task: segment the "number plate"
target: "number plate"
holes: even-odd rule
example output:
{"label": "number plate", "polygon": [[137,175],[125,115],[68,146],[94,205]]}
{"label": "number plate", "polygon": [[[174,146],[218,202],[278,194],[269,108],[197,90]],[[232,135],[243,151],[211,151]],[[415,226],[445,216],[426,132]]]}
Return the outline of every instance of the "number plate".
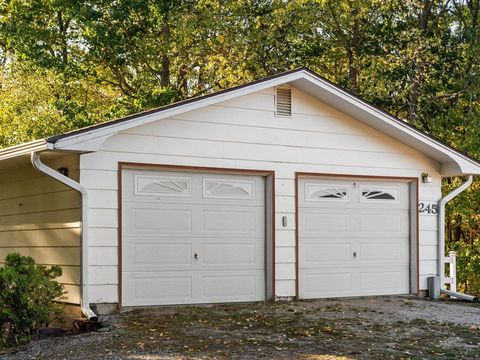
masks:
{"label": "number plate", "polygon": [[428,215],[434,215],[438,214],[438,207],[437,203],[433,202],[424,201],[419,203],[418,207],[420,215],[421,214]]}

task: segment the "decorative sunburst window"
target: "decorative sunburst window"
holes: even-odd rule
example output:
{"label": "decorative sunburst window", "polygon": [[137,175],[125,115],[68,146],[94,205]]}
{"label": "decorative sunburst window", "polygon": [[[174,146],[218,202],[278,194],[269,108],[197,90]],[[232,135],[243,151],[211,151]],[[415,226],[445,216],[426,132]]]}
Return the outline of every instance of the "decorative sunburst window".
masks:
{"label": "decorative sunburst window", "polygon": [[375,189],[367,188],[363,188],[361,192],[362,199],[365,200],[396,200],[396,196],[395,195],[392,191],[388,190]]}
{"label": "decorative sunburst window", "polygon": [[204,179],[204,197],[209,198],[224,198],[247,199],[253,199],[254,193],[255,183],[252,181],[231,180],[215,179]]}
{"label": "decorative sunburst window", "polygon": [[348,191],[348,187],[344,186],[331,185],[327,184],[314,184],[306,183],[305,186],[305,193],[307,201],[348,201],[349,192]]}
{"label": "decorative sunburst window", "polygon": [[346,189],[332,188],[324,188],[326,189],[322,189],[315,192],[310,196],[313,198],[337,198],[341,199],[346,198],[347,194],[347,193]]}
{"label": "decorative sunburst window", "polygon": [[135,175],[135,190],[136,195],[170,196],[190,197],[190,178],[180,178],[166,177],[142,175]]}

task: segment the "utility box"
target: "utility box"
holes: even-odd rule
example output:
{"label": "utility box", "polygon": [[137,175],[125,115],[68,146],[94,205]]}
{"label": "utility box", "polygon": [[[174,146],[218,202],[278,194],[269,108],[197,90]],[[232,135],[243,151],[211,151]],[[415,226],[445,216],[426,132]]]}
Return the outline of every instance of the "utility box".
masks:
{"label": "utility box", "polygon": [[440,297],[440,277],[438,276],[431,276],[433,277],[428,277],[428,295],[430,299],[434,300],[438,300]]}

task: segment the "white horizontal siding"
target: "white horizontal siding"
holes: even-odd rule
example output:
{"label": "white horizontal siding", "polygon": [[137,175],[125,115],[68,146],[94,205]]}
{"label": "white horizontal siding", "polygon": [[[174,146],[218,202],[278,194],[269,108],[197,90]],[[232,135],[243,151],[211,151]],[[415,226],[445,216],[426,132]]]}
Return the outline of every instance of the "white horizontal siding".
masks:
{"label": "white horizontal siding", "polygon": [[[294,172],[306,172],[361,175],[368,174],[378,176],[394,176],[391,174],[399,174],[395,176],[417,177],[421,175],[422,171],[418,169],[407,168],[409,169],[397,168],[395,164],[389,163],[388,167],[376,166],[374,158],[372,160],[373,165],[367,166],[359,166],[353,163],[349,166],[318,164],[311,164],[297,163],[291,164],[280,161],[276,162],[271,162],[252,159],[250,160],[241,159],[207,158],[196,156],[196,153],[189,156],[185,156],[150,154],[144,154],[113,152],[105,150],[95,153],[83,154],[81,157],[84,162],[85,170],[82,169],[82,179],[84,171],[88,172],[94,185],[92,188],[97,189],[101,189],[104,185],[98,179],[105,177],[106,182],[105,187],[109,189],[117,189],[117,163],[120,159],[124,162],[138,162],[158,164],[224,168],[262,170],[275,170],[277,178],[286,179],[294,179]],[[438,184],[440,183],[438,178],[434,178],[433,181]],[[433,174],[434,169],[429,171]]]}
{"label": "white horizontal siding", "polygon": [[89,190],[89,207],[95,209],[118,209],[118,194],[116,190],[108,190],[102,189],[104,190]]}
{"label": "white horizontal siding", "polygon": [[[118,301],[116,284],[110,284],[114,274],[102,285],[101,266],[107,266],[111,271],[118,263],[111,256],[116,256],[118,217],[117,208],[118,162],[125,162],[275,171],[276,211],[275,218],[276,254],[276,296],[295,296],[295,172],[329,173],[358,175],[420,177],[423,172],[429,172],[433,178],[433,183],[420,186],[420,199],[433,200],[439,197],[440,181],[438,174],[439,164],[422,154],[359,122],[293,88],[293,114],[291,118],[274,117],[274,92],[272,88],[263,91],[152,123],[134,128],[111,137],[102,146],[101,151],[80,155],[81,181],[91,192],[90,213],[90,233],[92,250],[107,251],[95,256],[95,265],[90,268],[91,276],[97,280],[91,301],[107,302]],[[433,257],[428,246],[436,246],[436,224],[429,219],[420,218],[420,256]],[[419,270],[423,277],[430,273],[426,265]],[[287,217],[287,226],[283,227],[281,219]]]}
{"label": "white horizontal siding", "polygon": [[275,274],[275,278],[278,280],[290,280],[295,278],[296,271],[295,264],[291,263],[277,263],[275,269],[276,273]]}
{"label": "white horizontal siding", "polygon": [[292,259],[295,259],[295,248],[293,247],[281,247],[277,246],[276,253],[276,262],[277,264],[282,263],[292,263]]}
{"label": "white horizontal siding", "polygon": [[276,246],[287,247],[293,247],[295,246],[296,236],[295,230],[286,230],[282,229],[281,231],[277,231],[275,239],[276,245]]}
{"label": "white horizontal siding", "polygon": [[275,181],[275,192],[277,196],[295,196],[295,180],[291,179],[278,179],[278,177]]}
{"label": "white horizontal siding", "polygon": [[117,284],[105,284],[97,285],[93,284],[89,287],[90,293],[89,291],[90,303],[113,303],[118,302],[118,288]]}
{"label": "white horizontal siding", "polygon": [[90,269],[94,270],[89,272],[89,284],[96,285],[116,285],[118,282],[118,266],[113,266],[101,265],[103,266],[92,265]]}
{"label": "white horizontal siding", "polygon": [[437,216],[431,215],[423,215],[421,214],[419,218],[420,229],[425,230],[437,231],[438,221]]}
{"label": "white horizontal siding", "polygon": [[275,196],[275,203],[276,211],[280,213],[294,213],[295,211],[295,197],[290,195],[289,196],[281,195],[279,196]]}
{"label": "white horizontal siding", "polygon": [[324,165],[349,167],[352,163],[359,167],[372,167],[372,158],[376,158],[373,166],[394,169],[409,169],[413,167],[419,170],[435,170],[434,165],[429,161],[413,154],[402,154],[382,152],[366,152],[359,150],[346,150],[342,151],[331,149],[326,149],[295,147],[287,147],[280,145],[224,142],[192,139],[166,138],[156,138],[124,134],[119,134],[108,141],[108,151],[113,152],[127,152],[131,154],[142,154],[188,156],[193,154],[197,157],[247,160],[251,159],[272,163],[279,162],[283,163]]}
{"label": "white horizontal siding", "polygon": [[[65,301],[73,303],[79,303],[80,265],[80,207],[81,199],[77,192],[35,170],[29,165],[21,168],[12,169],[0,174],[0,265],[7,254],[14,252],[33,257],[39,265],[62,265],[63,274],[58,279],[65,287],[68,292]],[[69,171],[69,177],[78,181],[79,175],[79,157],[74,155],[71,155],[45,161],[45,163],[55,169],[66,167]]]}
{"label": "white horizontal siding", "polygon": [[293,280],[286,280],[280,279],[282,280],[276,280],[276,286],[275,290],[277,298],[278,297],[291,297],[295,296],[295,281]]}
{"label": "white horizontal siding", "polygon": [[118,256],[117,252],[118,248],[116,247],[93,247],[92,245],[89,255],[89,265],[95,266],[96,265],[101,265],[118,266]]}
{"label": "white horizontal siding", "polygon": [[118,234],[117,227],[103,227],[97,228],[89,227],[90,242],[91,246],[96,247],[100,247],[104,246],[109,247],[116,247],[118,242]]}
{"label": "white horizontal siding", "polygon": [[[414,150],[402,147],[398,149],[389,150],[385,148],[385,137],[373,133],[370,138],[363,135],[321,132],[315,132],[307,130],[296,130],[292,137],[292,130],[256,127],[247,128],[243,125],[211,123],[206,121],[173,119],[164,119],[162,135],[157,138],[159,142],[165,139],[187,139],[226,143],[245,143],[263,145],[277,145],[289,148],[301,148],[322,149],[339,151],[358,150],[360,146],[362,152],[395,153],[403,154],[407,153],[414,154]],[[119,139],[127,137],[141,139],[152,139],[146,127],[140,127],[124,133]],[[190,132],[192,126],[196,129],[195,133]]]}
{"label": "white horizontal siding", "polygon": [[431,230],[422,230],[421,228],[419,236],[421,240],[420,243],[423,245],[431,245],[436,246],[438,242],[438,240],[437,235],[438,237],[437,229]]}

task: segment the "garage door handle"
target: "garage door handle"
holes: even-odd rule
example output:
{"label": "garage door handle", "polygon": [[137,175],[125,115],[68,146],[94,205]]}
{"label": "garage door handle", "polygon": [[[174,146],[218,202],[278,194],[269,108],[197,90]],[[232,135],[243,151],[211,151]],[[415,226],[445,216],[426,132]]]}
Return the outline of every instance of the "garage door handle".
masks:
{"label": "garage door handle", "polygon": [[357,257],[357,253],[355,250],[353,253],[353,257],[356,258]]}
{"label": "garage door handle", "polygon": [[198,257],[198,253],[196,251],[194,254],[194,257],[197,261]]}

